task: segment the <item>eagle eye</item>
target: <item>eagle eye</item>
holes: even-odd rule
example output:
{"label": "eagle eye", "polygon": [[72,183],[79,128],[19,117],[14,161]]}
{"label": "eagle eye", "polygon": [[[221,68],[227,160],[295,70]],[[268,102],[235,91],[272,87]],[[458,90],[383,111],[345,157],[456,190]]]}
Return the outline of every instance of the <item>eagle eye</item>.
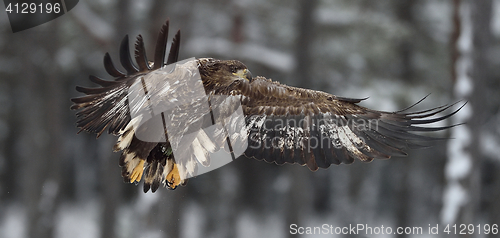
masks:
{"label": "eagle eye", "polygon": [[230,66],[230,70],[232,73],[236,73],[237,71],[237,67],[233,65]]}

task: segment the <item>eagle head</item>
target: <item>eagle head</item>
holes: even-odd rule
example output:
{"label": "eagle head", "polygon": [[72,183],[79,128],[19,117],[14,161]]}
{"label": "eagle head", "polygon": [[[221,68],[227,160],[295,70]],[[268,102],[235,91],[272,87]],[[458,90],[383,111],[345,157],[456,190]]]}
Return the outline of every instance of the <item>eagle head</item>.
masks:
{"label": "eagle head", "polygon": [[210,58],[203,58],[198,60],[199,69],[202,80],[206,88],[218,87],[231,85],[235,81],[243,80],[252,81],[252,75],[246,66],[241,62],[237,60],[221,60]]}

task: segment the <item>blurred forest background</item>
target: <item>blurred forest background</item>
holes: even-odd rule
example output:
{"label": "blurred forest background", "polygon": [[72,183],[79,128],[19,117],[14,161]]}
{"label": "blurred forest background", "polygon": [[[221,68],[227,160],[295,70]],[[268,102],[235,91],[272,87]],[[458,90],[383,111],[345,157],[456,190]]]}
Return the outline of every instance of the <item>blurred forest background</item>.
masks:
{"label": "blurred forest background", "polygon": [[[81,1],[73,10],[55,20],[32,29],[13,34],[6,13],[0,13],[0,237],[10,238],[19,237],[125,238],[194,237],[288,237],[292,223],[305,227],[329,224],[340,227],[359,224],[389,227],[423,227],[426,235],[428,226],[451,224],[500,224],[500,0],[213,0],[155,1],[107,0]],[[205,57],[240,60],[250,68],[254,76],[261,75],[291,85],[317,89],[345,97],[371,97],[361,105],[381,110],[399,111],[431,93],[415,110],[433,107],[461,100],[469,101],[467,106],[446,124],[467,123],[448,131],[432,135],[454,138],[427,149],[410,151],[410,157],[337,166],[312,173],[306,168],[295,165],[278,166],[243,158],[212,172],[190,179],[188,185],[172,191],[163,188],[154,193],[142,194],[142,187],[123,183],[118,165],[119,153],[112,153],[115,136],[104,135],[96,141],[95,135],[84,133],[77,135],[75,111],[70,111],[70,98],[80,95],[75,90],[75,85],[90,86],[89,74],[108,78],[101,61],[106,51],[118,63],[118,47],[123,36],[142,34],[151,57],[158,30],[168,17],[171,21],[171,34],[180,27],[182,34],[180,58]],[[390,235],[385,237],[409,237],[413,235]]]}

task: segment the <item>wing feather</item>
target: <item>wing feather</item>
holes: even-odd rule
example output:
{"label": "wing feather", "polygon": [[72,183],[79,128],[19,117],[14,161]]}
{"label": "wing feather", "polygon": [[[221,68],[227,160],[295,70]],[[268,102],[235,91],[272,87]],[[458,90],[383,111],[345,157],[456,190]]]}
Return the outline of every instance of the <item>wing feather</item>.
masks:
{"label": "wing feather", "polygon": [[164,66],[164,62],[168,37],[169,26],[169,22],[167,19],[167,22],[161,27],[160,32],[158,36],[155,49],[154,62],[153,69],[158,69]]}
{"label": "wing feather", "polygon": [[167,64],[169,64],[177,62],[179,57],[180,47],[180,38],[181,34],[179,29],[173,39],[169,53],[167,61]]}
{"label": "wing feather", "polygon": [[241,86],[239,92],[246,97],[242,102],[249,132],[249,148],[244,152],[246,156],[278,164],[289,163],[297,163],[301,165],[307,165],[313,171],[319,168],[327,168],[332,164],[351,163],[356,159],[368,162],[374,159],[387,159],[393,156],[406,156],[408,149],[419,148],[429,146],[432,142],[444,139],[415,133],[422,132],[442,131],[456,125],[429,128],[429,124],[445,120],[458,112],[463,106],[443,116],[435,116],[451,108],[455,104],[441,106],[422,111],[408,112],[415,104],[403,110],[394,112],[388,112],[372,110],[356,104],[367,98],[353,99],[336,96],[322,92],[286,86],[261,77],[256,77],[252,81]]}
{"label": "wing feather", "polygon": [[146,51],[144,45],[143,39],[141,35],[138,35],[137,38],[135,45],[135,58],[141,72],[144,72],[150,70],[146,54]]}
{"label": "wing feather", "polygon": [[129,45],[129,38],[126,34],[122,41],[120,47],[119,56],[120,54],[120,62],[127,72],[128,75],[132,75],[138,72],[139,72],[139,70],[134,64],[131,57]]}
{"label": "wing feather", "polygon": [[117,69],[116,68],[114,65],[110,56],[109,53],[106,53],[103,60],[105,69],[109,75],[110,75],[117,78],[118,79],[125,77],[126,75],[127,74],[123,73]]}
{"label": "wing feather", "polygon": [[92,75],[89,76],[90,81],[91,81],[103,87],[115,86],[119,83],[115,81],[108,81]]}

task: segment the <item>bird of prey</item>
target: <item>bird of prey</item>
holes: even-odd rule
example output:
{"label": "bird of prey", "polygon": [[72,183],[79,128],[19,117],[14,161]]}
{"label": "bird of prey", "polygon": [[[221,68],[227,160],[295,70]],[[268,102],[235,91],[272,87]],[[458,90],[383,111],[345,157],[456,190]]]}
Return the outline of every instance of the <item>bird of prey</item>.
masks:
{"label": "bird of prey", "polygon": [[[147,60],[142,36],[138,36],[135,44],[134,63],[130,53],[128,35],[121,42],[119,57],[125,72],[117,70],[107,52],[104,57],[104,66],[108,74],[115,78],[111,82],[91,75],[89,80],[101,86],[96,88],[77,87],[76,90],[87,95],[71,99],[74,103],[71,108],[77,111],[77,125],[81,131],[96,133],[98,138],[107,128],[109,133],[119,137],[113,150],[123,151],[119,161],[125,182],[136,183],[144,179],[144,193],[151,189],[154,193],[161,184],[172,190],[187,182],[187,178],[195,176],[198,169],[211,163],[211,155],[222,148],[234,156],[240,155],[280,165],[287,163],[306,166],[312,171],[322,168],[327,168],[332,164],[350,164],[356,159],[367,162],[377,159],[387,159],[393,156],[406,156],[408,149],[427,146],[438,138],[423,135],[419,132],[446,130],[452,126],[428,128],[427,124],[445,120],[457,112],[461,107],[443,116],[435,116],[454,105],[446,105],[420,111],[408,111],[417,103],[406,109],[394,112],[387,112],[369,109],[358,105],[363,99],[355,99],[336,96],[325,92],[287,86],[261,76],[253,77],[247,67],[239,61],[208,58],[191,59],[178,64],[173,68],[168,67],[179,61],[180,31],[174,36],[166,62],[167,41],[169,24],[168,20],[161,28],[157,39],[153,62]],[[199,85],[195,82],[188,87],[180,86],[187,74],[200,76]],[[199,91],[194,92],[195,87],[200,87],[205,95],[198,97]],[[229,117],[239,109],[242,113],[241,117]],[[212,131],[199,130],[214,124]],[[185,76],[173,78],[174,73]],[[242,153],[234,154],[239,149]]]}

